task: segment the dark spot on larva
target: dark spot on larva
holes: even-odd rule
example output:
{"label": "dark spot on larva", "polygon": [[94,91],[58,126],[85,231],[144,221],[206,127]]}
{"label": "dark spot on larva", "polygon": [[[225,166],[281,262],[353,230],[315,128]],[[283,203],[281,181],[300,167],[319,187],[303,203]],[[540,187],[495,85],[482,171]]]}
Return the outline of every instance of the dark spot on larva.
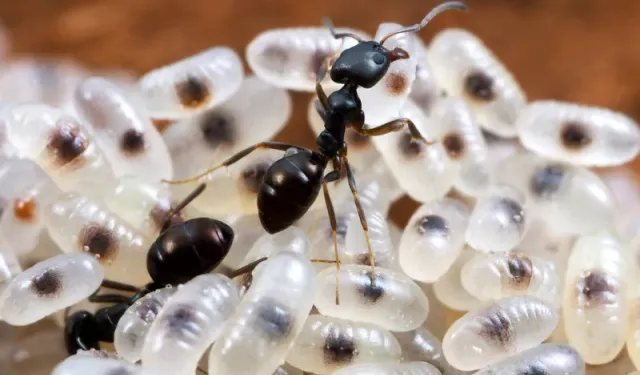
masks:
{"label": "dark spot on larva", "polygon": [[242,172],[242,178],[243,184],[249,192],[256,194],[258,193],[264,176],[271,165],[271,162],[259,162],[259,163],[251,165],[245,168]]}
{"label": "dark spot on larva", "polygon": [[144,152],[146,145],[145,138],[143,133],[135,129],[129,129],[122,135],[120,143],[120,148],[125,155],[130,156],[135,156],[140,154]]}
{"label": "dark spot on larva", "polygon": [[[175,204],[166,200],[162,200],[157,202],[155,206],[149,211],[149,216],[155,228],[159,231],[161,230],[169,213],[175,206]],[[185,221],[184,213],[181,211],[176,213],[171,216],[169,226],[172,226],[181,223]]]}
{"label": "dark spot on larva", "polygon": [[465,144],[464,140],[461,135],[457,132],[453,132],[444,136],[442,141],[445,148],[449,156],[453,159],[459,159],[463,154],[465,150]]}
{"label": "dark spot on larva", "polygon": [[592,271],[587,271],[582,274],[576,285],[578,293],[584,298],[584,305],[587,307],[592,307],[618,303],[617,293],[618,295],[619,283],[613,277],[599,270],[594,270]]}
{"label": "dark spot on larva", "polygon": [[422,235],[426,234],[433,235],[440,235],[445,236],[449,233],[449,228],[445,219],[439,215],[435,215],[431,214],[425,216],[421,219],[416,222],[417,231]]}
{"label": "dark spot on larva", "polygon": [[234,117],[232,115],[220,110],[212,110],[204,114],[200,123],[200,129],[206,143],[212,148],[216,148],[222,145],[233,143],[236,137],[236,133]]}
{"label": "dark spot on larva", "polygon": [[492,311],[485,315],[485,317],[481,322],[481,326],[479,335],[495,344],[498,344],[505,348],[509,346],[514,334],[510,320],[503,311]]}
{"label": "dark spot on larva", "polygon": [[270,340],[279,340],[289,335],[294,327],[294,317],[287,307],[278,301],[272,298],[264,298],[256,302],[255,306],[256,312],[256,328],[267,336]]}
{"label": "dark spot on larva", "polygon": [[48,269],[37,275],[32,279],[30,287],[31,291],[39,297],[48,298],[54,297],[58,295],[62,288],[61,275],[58,271],[54,270]]}
{"label": "dark spot on larva", "polygon": [[106,375],[132,375],[130,371],[123,367],[117,367],[107,372]]}
{"label": "dark spot on larva", "polygon": [[212,95],[211,89],[206,81],[194,76],[187,76],[186,78],[175,85],[176,93],[182,106],[186,108],[196,108],[200,107],[209,101]]}
{"label": "dark spot on larva", "polygon": [[514,289],[526,289],[529,287],[533,273],[533,265],[530,259],[523,255],[515,253],[510,253],[507,260],[508,271],[510,276],[509,283]]}
{"label": "dark spot on larva", "polygon": [[385,292],[385,285],[386,281],[383,277],[378,274],[374,276],[371,271],[360,273],[357,284],[357,289],[367,304],[375,304],[378,300],[384,296]]}
{"label": "dark spot on larva", "polygon": [[524,218],[524,210],[521,204],[514,200],[509,198],[502,198],[499,202],[500,209],[504,214],[506,218],[514,223],[520,227],[524,225],[525,216]]}
{"label": "dark spot on larva", "polygon": [[14,199],[13,203],[13,207],[14,215],[18,220],[23,222],[28,223],[32,222],[35,218],[37,211],[38,204],[33,197],[29,197],[25,198],[18,198]]}
{"label": "dark spot on larva", "polygon": [[464,89],[468,96],[473,100],[488,101],[495,99],[494,82],[492,78],[485,74],[481,72],[470,72],[465,79]]}
{"label": "dark spot on larva", "polygon": [[540,197],[547,197],[555,193],[559,190],[565,176],[566,170],[564,166],[557,164],[545,166],[536,170],[530,181],[530,189],[533,194]]}
{"label": "dark spot on larva", "polygon": [[[348,229],[348,222],[350,218],[349,216],[341,215],[336,215],[336,235],[338,243],[344,242]],[[332,230],[329,219],[327,217],[326,224],[326,237],[332,240]]]}
{"label": "dark spot on larva", "polygon": [[370,137],[359,133],[353,130],[354,129],[347,128],[345,134],[345,138],[350,149],[363,149],[367,148],[371,145],[371,141]]}
{"label": "dark spot on larva", "polygon": [[[353,264],[364,265],[369,266],[371,265],[371,261],[370,257],[368,253],[360,253],[362,254],[357,254],[352,257]],[[374,266],[379,266],[386,267],[389,265],[382,264],[385,262],[380,260],[385,258],[387,254],[379,254],[374,251]]]}
{"label": "dark spot on larva", "polygon": [[162,133],[166,131],[175,121],[167,119],[151,119],[152,123],[158,132]]}
{"label": "dark spot on larva", "polygon": [[529,363],[526,368],[516,371],[518,372],[514,375],[548,375],[550,374],[541,364],[537,363]]}
{"label": "dark spot on larva", "polygon": [[135,310],[136,315],[141,319],[147,323],[153,322],[156,317],[159,313],[163,306],[157,298],[150,297],[152,298],[146,298],[136,305]]}
{"label": "dark spot on larva", "polygon": [[289,59],[289,54],[287,50],[279,46],[275,45],[271,45],[264,49],[262,53],[262,58],[265,65],[268,69],[273,70],[279,73],[284,73],[287,68],[287,63]]}
{"label": "dark spot on larva", "polygon": [[51,156],[52,161],[59,166],[65,166],[74,161],[81,156],[88,146],[89,142],[85,134],[79,129],[78,125],[72,119],[64,118],[59,120],[49,137],[47,146],[47,150]]}
{"label": "dark spot on larva", "polygon": [[186,304],[180,304],[167,314],[163,322],[167,329],[171,332],[178,332],[182,335],[190,334],[194,335],[198,335],[200,330],[194,323],[197,319],[198,312],[194,310],[194,308]]}
{"label": "dark spot on larva", "polygon": [[392,73],[387,74],[385,78],[385,82],[388,93],[392,96],[398,96],[402,95],[407,92],[408,86],[408,79],[405,74],[399,73]]}
{"label": "dark spot on larva", "polygon": [[593,140],[591,135],[587,127],[581,123],[575,122],[569,122],[564,124],[561,128],[560,133],[560,140],[562,144],[566,148],[573,151],[577,151],[582,149],[591,144]]}
{"label": "dark spot on larva", "polygon": [[359,353],[353,338],[343,333],[331,330],[325,338],[325,343],[323,348],[324,364],[338,364],[342,365],[349,364]]}
{"label": "dark spot on larva", "polygon": [[404,157],[409,159],[418,158],[425,152],[426,146],[424,142],[418,139],[414,139],[410,133],[406,132],[399,136],[398,146],[400,150]]}
{"label": "dark spot on larva", "polygon": [[82,229],[78,237],[78,245],[84,251],[93,255],[102,262],[109,262],[116,256],[118,248],[118,241],[113,232],[99,225],[91,223]]}

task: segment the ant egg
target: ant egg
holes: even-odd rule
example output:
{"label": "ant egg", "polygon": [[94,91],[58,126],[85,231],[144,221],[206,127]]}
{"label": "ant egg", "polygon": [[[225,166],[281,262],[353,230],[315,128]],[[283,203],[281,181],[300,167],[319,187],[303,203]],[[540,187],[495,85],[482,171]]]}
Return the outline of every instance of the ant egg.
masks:
{"label": "ant egg", "polygon": [[554,307],[539,299],[529,296],[516,296],[503,299],[466,314],[449,327],[443,341],[443,353],[450,364],[459,370],[468,371],[475,370],[502,361],[510,356],[534,347],[538,345],[551,335],[557,324],[557,313]]}
{"label": "ant egg", "polygon": [[62,254],[45,260],[26,270],[14,278],[6,288],[0,298],[0,315],[6,323],[17,326],[29,325],[57,311],[77,303],[86,298],[99,288],[104,274],[101,266],[95,258],[86,254]]}
{"label": "ant egg", "polygon": [[117,324],[114,334],[114,345],[118,355],[124,359],[133,363],[140,360],[145,339],[151,325],[158,315],[162,308],[176,291],[177,289],[169,286],[146,295],[138,300],[131,306],[126,311]]}
{"label": "ant egg", "polygon": [[450,97],[438,100],[431,111],[430,118],[434,124],[438,126],[439,138],[453,163],[458,165],[459,175],[455,187],[464,194],[474,196],[479,196],[487,189],[492,180],[492,172],[488,160],[488,149],[483,136],[468,105],[461,99]]}
{"label": "ant egg", "polygon": [[441,95],[440,89],[428,61],[428,53],[426,45],[417,35],[413,34],[414,53],[416,62],[416,74],[410,90],[409,98],[422,110],[425,115],[429,116],[433,105]]}
{"label": "ant egg", "polygon": [[108,186],[113,179],[113,174],[101,150],[95,145],[82,124],[71,116],[56,108],[41,104],[23,104],[14,106],[2,112],[3,118],[6,122],[10,141],[19,151],[21,155],[34,161],[49,175],[62,190],[75,190],[82,186],[81,181],[101,181],[102,186]]}
{"label": "ant egg", "polygon": [[605,232],[582,237],[576,242],[570,255],[566,272],[563,300],[564,327],[569,344],[573,345],[588,364],[595,365],[609,363],[619,354],[625,343],[627,328],[627,282],[629,275],[625,249],[614,236]]}
{"label": "ant egg", "polygon": [[[262,79],[278,87],[292,90],[314,92],[316,83],[317,74],[327,58],[332,57],[337,58],[340,52],[356,45],[357,41],[352,38],[335,39],[327,28],[311,27],[303,28],[285,28],[268,30],[257,35],[248,45],[245,52],[245,56],[252,71]],[[337,28],[335,31],[352,33],[365,39],[370,39],[367,34],[358,30],[347,28]]]}
{"label": "ant egg", "polygon": [[209,354],[209,374],[272,374],[284,361],[289,350],[300,333],[312,307],[315,291],[315,270],[308,258],[292,252],[285,251],[272,256],[263,264],[252,285],[212,348]]}
{"label": "ant egg", "polygon": [[463,287],[472,295],[482,301],[492,301],[518,295],[530,295],[541,299],[556,307],[560,307],[561,284],[552,262],[543,259],[514,252],[503,254],[478,254],[463,266],[460,276]]}
{"label": "ant egg", "polygon": [[[415,42],[413,36],[407,33],[403,33],[392,37],[385,42],[385,48],[392,50],[396,48],[401,48],[410,54],[408,59],[401,59],[393,62],[383,77],[376,85],[369,89],[359,91],[363,111],[370,127],[378,125],[397,117],[408,96],[416,75],[416,59],[413,55]],[[381,23],[373,40],[380,40],[387,35],[403,27],[402,25],[391,23]]]}
{"label": "ant egg", "polygon": [[169,375],[194,373],[201,357],[209,346],[215,341],[240,302],[237,285],[223,274],[206,274],[197,277],[180,287],[166,303],[149,328],[142,350],[142,362],[145,367],[154,371],[158,375]]}
{"label": "ant egg", "polygon": [[542,344],[538,346],[513,356],[503,361],[485,368],[473,374],[476,375],[498,375],[529,374],[568,375],[585,375],[585,363],[575,349],[568,345],[562,344]]}
{"label": "ant egg", "polygon": [[76,89],[74,103],[79,116],[88,124],[94,139],[104,152],[110,163],[117,177],[132,175],[144,180],[153,181],[172,178],[173,173],[170,155],[163,139],[147,117],[142,115],[132,100],[124,90],[112,82],[100,77],[92,77],[84,80]]}
{"label": "ant egg", "polygon": [[365,364],[359,364],[346,367],[333,373],[332,375],[441,375],[440,371],[431,364],[423,362],[405,362],[405,363]]}
{"label": "ant egg", "polygon": [[340,304],[336,305],[336,276],[337,270],[334,266],[319,273],[317,279],[317,293],[315,297],[315,306],[323,315],[374,324],[391,331],[407,331],[415,329],[423,323],[428,315],[429,301],[417,284],[402,273],[382,268],[376,268],[374,277],[370,266],[354,265],[341,265],[339,272],[339,288]]}
{"label": "ant egg", "polygon": [[397,341],[391,333],[371,324],[356,322],[318,315],[312,315],[307,319],[301,332],[287,356],[286,361],[295,367],[307,372],[311,372],[315,374],[327,374],[349,365],[364,363],[399,362],[401,355],[401,348]]}
{"label": "ant egg", "polygon": [[148,282],[149,278],[146,272],[146,259],[149,246],[148,241],[121,219],[105,208],[99,203],[85,196],[69,193],[58,197],[53,204],[46,208],[44,218],[45,226],[54,242],[65,252],[85,252],[97,258],[104,265],[107,278],[136,285]]}
{"label": "ant egg", "polygon": [[485,129],[502,137],[514,137],[518,134],[515,125],[519,114],[526,104],[526,99],[525,95],[512,75],[506,68],[481,40],[468,31],[460,29],[446,29],[437,34],[432,40],[429,47],[428,60],[434,75],[438,78],[438,82],[449,95],[463,98],[470,104],[474,111],[479,124]]}
{"label": "ant egg", "polygon": [[423,327],[418,327],[417,329],[407,332],[399,332],[393,333],[402,348],[402,360],[407,362],[416,361],[421,361],[429,363],[435,367],[444,375],[460,375],[464,373],[452,367],[447,361],[443,354],[441,342],[436,337]]}
{"label": "ant egg", "polygon": [[226,102],[191,118],[175,123],[162,134],[169,149],[173,162],[175,178],[184,178],[200,172],[205,169],[248,146],[270,139],[281,130],[291,116],[292,104],[290,96],[285,90],[272,85],[255,76],[250,76],[243,81],[238,91]]}
{"label": "ant egg", "polygon": [[518,118],[517,127],[520,139],[524,147],[544,157],[573,164],[599,167],[621,165],[635,158],[640,150],[640,131],[637,123],[627,116],[607,109],[557,101],[537,101],[530,104],[523,110]]}
{"label": "ant egg", "polygon": [[526,226],[525,203],[525,196],[517,189],[508,185],[495,185],[486,195],[478,199],[469,219],[469,223],[466,233],[466,239],[469,245],[477,250],[484,252],[506,252],[516,247],[521,241],[525,233]]}
{"label": "ant egg", "polygon": [[[457,177],[457,172],[441,143],[429,145],[420,140],[413,138],[408,129],[404,129],[381,137],[374,137],[373,142],[400,186],[409,196],[418,202],[425,203],[442,197],[449,191]],[[433,128],[429,120],[422,114],[420,109],[408,99],[400,112],[400,117],[406,117],[413,121],[418,129],[427,139],[431,141],[430,134],[426,134],[426,130]]]}
{"label": "ant egg", "polygon": [[399,261],[403,271],[409,276],[415,280],[427,283],[431,283],[436,281],[445,274],[458,257],[465,243],[464,235],[468,222],[470,212],[468,208],[459,201],[448,198],[444,198],[423,205],[414,212],[403,232],[399,247]]}
{"label": "ant egg", "polygon": [[461,282],[461,271],[463,267],[478,252],[466,245],[462,250],[457,258],[449,268],[446,273],[437,280],[433,285],[433,290],[436,297],[440,302],[449,308],[456,311],[468,311],[473,310],[480,306],[482,302],[465,290]]}
{"label": "ant egg", "polygon": [[142,366],[129,363],[118,359],[110,358],[93,357],[84,355],[75,355],[67,358],[55,367],[51,375],[83,375],[87,374],[98,375],[156,375],[156,373]]}
{"label": "ant egg", "polygon": [[192,56],[146,73],[138,82],[138,95],[150,117],[164,119],[177,119],[189,116],[223,103],[239,90],[244,77],[242,61],[235,51],[227,47],[215,47]]}

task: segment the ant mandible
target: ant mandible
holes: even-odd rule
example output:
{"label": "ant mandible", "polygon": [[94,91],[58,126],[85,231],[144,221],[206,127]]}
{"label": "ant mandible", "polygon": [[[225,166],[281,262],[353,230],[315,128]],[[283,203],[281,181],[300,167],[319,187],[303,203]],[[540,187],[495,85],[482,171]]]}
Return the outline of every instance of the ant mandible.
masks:
{"label": "ant mandible", "polygon": [[[351,33],[337,33],[330,21],[326,23],[333,37],[337,39],[348,37],[356,39],[358,44],[342,52],[330,69],[331,80],[344,86],[327,97],[320,83],[328,71],[328,58],[317,75],[316,91],[318,98],[316,109],[323,119],[325,128],[316,139],[317,151],[282,142],[262,142],[249,147],[232,156],[220,164],[190,178],[163,182],[171,184],[181,184],[198,180],[221,168],[230,166],[257,149],[272,149],[285,151],[285,156],[272,164],[265,173],[257,196],[258,212],[261,224],[268,233],[277,233],[291,226],[305,214],[314,202],[322,188],[331,225],[337,267],[339,272],[340,265],[336,233],[336,219],[327,184],[339,180],[345,172],[367,243],[370,265],[375,276],[375,261],[369,238],[367,221],[358,198],[356,183],[347,156],[347,146],[344,139],[347,126],[362,135],[378,136],[401,130],[406,124],[414,139],[429,144],[434,144],[422,136],[411,120],[405,118],[397,119],[373,128],[368,128],[357,91],[358,87],[371,88],[382,79],[393,61],[409,58],[409,53],[399,47],[391,51],[383,46],[385,41],[397,34],[418,31],[439,13],[450,9],[467,10],[465,3],[454,1],[441,4],[428,13],[420,23],[397,30],[378,41],[366,41]],[[333,165],[333,170],[325,175],[324,171],[330,161]],[[336,303],[339,303],[338,286],[336,281]]]}

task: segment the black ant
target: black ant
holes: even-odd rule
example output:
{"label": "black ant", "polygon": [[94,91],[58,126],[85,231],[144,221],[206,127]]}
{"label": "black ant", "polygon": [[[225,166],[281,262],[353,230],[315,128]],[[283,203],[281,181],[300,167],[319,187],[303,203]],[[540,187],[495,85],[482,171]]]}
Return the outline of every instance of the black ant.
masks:
{"label": "black ant", "polygon": [[[257,149],[272,149],[286,151],[285,156],[272,164],[265,173],[259,189],[257,200],[259,217],[262,225],[268,233],[277,233],[291,226],[305,214],[314,202],[322,188],[331,225],[337,268],[340,263],[336,235],[336,217],[326,184],[339,180],[345,172],[365,236],[373,275],[375,270],[375,264],[368,233],[368,225],[358,198],[355,179],[347,157],[347,146],[344,140],[346,127],[350,127],[359,134],[370,136],[378,136],[401,130],[406,124],[415,140],[433,144],[423,137],[411,120],[405,118],[394,120],[374,128],[366,128],[365,117],[357,91],[358,87],[371,88],[382,79],[393,61],[410,58],[408,52],[400,48],[390,51],[382,45],[393,35],[421,30],[436,15],[448,9],[467,10],[463,3],[453,1],[437,6],[418,24],[402,28],[382,38],[380,42],[363,40],[351,33],[337,33],[329,20],[325,22],[335,39],[350,37],[356,39],[359,43],[341,53],[331,68],[330,77],[334,82],[345,85],[340,89],[327,96],[320,84],[328,70],[328,58],[323,64],[317,77],[316,90],[318,98],[316,109],[324,121],[325,128],[316,139],[317,151],[282,142],[262,142],[249,147],[232,156],[220,164],[190,178],[163,182],[177,184],[195,181],[221,168],[230,166]],[[334,170],[324,175],[325,169],[330,161]],[[338,286],[336,281],[336,303],[339,303]]]}
{"label": "black ant", "polygon": [[210,272],[221,263],[229,251],[234,239],[234,232],[231,227],[221,221],[210,218],[195,218],[171,226],[173,217],[204,190],[205,184],[200,185],[167,214],[160,234],[151,246],[147,254],[147,271],[153,281],[141,288],[105,279],[100,287],[116,290],[135,293],[132,297],[116,294],[94,294],[87,299],[95,303],[113,303],[114,305],[101,308],[94,314],[84,311],[77,311],[67,317],[65,325],[65,343],[70,356],[80,350],[100,349],[100,342],[113,342],[116,326],[127,309],[140,298],[154,291],[169,285],[177,285],[185,283],[199,275]]}

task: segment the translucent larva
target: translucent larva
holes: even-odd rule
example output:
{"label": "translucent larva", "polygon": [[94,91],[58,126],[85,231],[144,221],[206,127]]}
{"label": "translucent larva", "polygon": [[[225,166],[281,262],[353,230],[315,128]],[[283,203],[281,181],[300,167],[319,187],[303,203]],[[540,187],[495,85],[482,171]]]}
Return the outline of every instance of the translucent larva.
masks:
{"label": "translucent larva", "polygon": [[594,173],[585,168],[559,162],[544,160],[528,152],[521,152],[510,157],[500,163],[496,171],[496,176],[500,182],[507,183],[517,187],[526,195],[532,214],[543,220],[558,233],[573,234],[589,234],[595,230],[609,227],[613,224],[616,205],[614,197],[604,182]]}
{"label": "translucent larva", "polygon": [[525,195],[519,190],[509,185],[494,185],[484,196],[478,199],[469,219],[469,223],[466,233],[466,240],[471,247],[484,252],[506,252],[516,247],[521,241],[524,236],[526,228],[525,204],[526,200]]}
{"label": "translucent larva", "polygon": [[413,361],[421,361],[429,363],[435,367],[444,375],[460,375],[464,373],[452,367],[447,361],[442,351],[442,345],[439,339],[432,335],[428,330],[423,327],[418,327],[417,329],[406,332],[398,332],[394,333],[402,349],[402,360],[410,362]]}
{"label": "translucent larva", "polygon": [[138,94],[143,105],[150,117],[162,119],[176,119],[186,117],[221,104],[228,99],[240,88],[244,75],[241,59],[232,49],[225,47],[215,47],[171,64],[151,71],[144,75],[138,82]]}
{"label": "translucent larva", "polygon": [[399,247],[399,261],[403,271],[409,276],[416,280],[429,283],[434,282],[444,275],[458,257],[465,243],[465,234],[470,212],[468,208],[459,201],[449,198],[444,198],[423,205],[414,212],[403,232]]}
{"label": "translucent larva", "polygon": [[197,116],[175,123],[162,134],[172,158],[176,178],[184,178],[200,172],[216,163],[219,163],[232,154],[250,145],[270,139],[283,127],[290,117],[292,105],[290,96],[285,90],[272,85],[254,76],[245,79],[237,92],[226,102]]}
{"label": "translucent larva", "polygon": [[568,345],[562,344],[541,344],[540,346],[533,348],[511,357],[503,361],[485,368],[473,374],[476,375],[502,375],[525,374],[566,375],[585,375],[585,363],[575,349]]}
{"label": "translucent larva", "polygon": [[153,182],[163,179],[171,179],[173,175],[171,159],[167,148],[162,138],[149,119],[144,115],[125,91],[114,83],[101,77],[92,77],[83,81],[76,89],[74,100],[76,110],[80,117],[88,124],[94,139],[104,152],[112,167],[116,177],[135,175],[139,179]]}
{"label": "translucent larva", "polygon": [[307,319],[301,332],[287,357],[287,362],[299,369],[317,374],[328,374],[346,366],[363,363],[399,362],[401,355],[400,346],[392,334],[374,325],[318,315],[312,315]]}
{"label": "translucent larva", "polygon": [[519,113],[526,104],[526,99],[525,95],[512,75],[506,68],[481,40],[469,32],[461,29],[448,29],[440,32],[432,40],[429,47],[428,60],[433,72],[442,88],[450,95],[463,98],[471,105],[481,126],[491,132],[503,137],[513,137],[517,135],[515,124]]}
{"label": "translucent larva", "polygon": [[[405,192],[414,199],[423,203],[442,197],[449,191],[457,177],[457,172],[441,143],[429,145],[420,140],[414,139],[407,128],[381,137],[372,137],[374,144],[389,167],[391,173]],[[430,122],[413,102],[407,100],[400,111],[399,117],[405,117],[411,119],[427,140],[434,140],[426,130],[433,127]]]}
{"label": "translucent larva", "polygon": [[416,328],[424,322],[428,314],[429,303],[427,298],[418,285],[402,273],[386,269],[376,268],[375,277],[372,273],[371,267],[359,265],[342,265],[339,271],[339,284],[340,304],[336,305],[336,267],[331,267],[321,272],[317,278],[317,293],[315,299],[315,306],[324,315],[374,324],[391,331],[408,331]]}
{"label": "translucent larva", "polygon": [[41,104],[24,104],[13,106],[1,113],[7,125],[9,141],[17,148],[22,157],[28,158],[36,162],[55,182],[63,190],[76,190],[82,186],[81,181],[101,181],[103,186],[108,186],[114,179],[111,169],[107,162],[105,157],[92,138],[87,132],[84,125],[71,116],[56,108]]}
{"label": "translucent larva", "polygon": [[243,260],[253,245],[261,236],[267,234],[261,224],[257,214],[244,215],[226,216],[223,221],[233,228],[235,235],[234,240],[228,254],[222,261],[221,268],[236,269],[244,265]]}
{"label": "translucent larva", "polygon": [[588,166],[611,166],[623,164],[635,158],[640,150],[640,131],[637,123],[627,116],[607,109],[555,101],[538,101],[530,104],[523,110],[518,118],[517,127],[520,139],[524,147],[544,157],[573,164]]}
{"label": "translucent larva", "polygon": [[443,341],[443,351],[446,358],[451,365],[460,370],[469,371],[478,369],[498,362],[508,357],[539,345],[543,341],[550,336],[557,324],[557,316],[556,309],[551,305],[537,298],[528,296],[516,296],[503,299],[466,314],[449,327]]}
{"label": "translucent larva", "polygon": [[[397,256],[395,247],[392,243],[389,231],[388,222],[386,215],[372,208],[367,208],[365,212],[368,228],[369,242],[374,255],[376,265],[390,269],[397,269]],[[347,230],[345,238],[345,246],[344,259],[347,263],[369,265],[370,261],[366,239],[359,217],[356,215],[351,218],[347,225]]]}
{"label": "translucent larva", "polygon": [[79,355],[75,355],[66,359],[55,367],[51,375],[82,375],[86,374],[99,375],[156,375],[156,372],[139,365],[135,365],[118,359],[94,357]]}
{"label": "translucent larva", "polygon": [[[399,112],[408,97],[412,85],[415,79],[417,62],[414,56],[415,46],[415,39],[411,34],[402,33],[388,39],[385,43],[385,48],[392,50],[396,48],[401,48],[409,53],[410,58],[396,61],[392,63],[382,79],[376,85],[369,89],[358,91],[362,103],[362,109],[366,115],[366,122],[371,126],[379,125],[398,117]],[[387,35],[403,27],[402,25],[391,23],[381,23],[373,40],[380,40]]]}
{"label": "translucent larva", "polygon": [[415,79],[412,84],[409,97],[427,116],[431,114],[432,107],[441,94],[438,84],[429,64],[427,55],[428,53],[426,45],[418,36],[414,34],[413,39],[414,51],[416,63],[416,72]]}
{"label": "translucent larva", "polygon": [[[263,32],[254,38],[247,47],[245,55],[248,63],[254,73],[266,81],[276,86],[286,89],[313,92],[315,88],[317,73],[326,59],[331,56],[337,57],[339,52],[354,46],[358,42],[351,38],[335,39],[327,28],[313,27],[293,28],[274,29]],[[367,34],[358,30],[338,27],[337,32],[351,32],[366,39],[370,38]]]}
{"label": "translucent larva", "polygon": [[433,105],[430,114],[430,118],[433,124],[438,126],[438,137],[441,141],[449,157],[458,168],[458,177],[454,186],[465,195],[478,196],[485,192],[492,181],[492,172],[488,158],[488,149],[482,133],[470,108],[463,100],[453,97],[437,100]]}
{"label": "translucent larva", "polygon": [[2,242],[5,240],[0,239],[0,245],[2,250],[0,253],[0,293],[2,293],[9,284],[17,275],[21,274],[23,270],[19,261],[16,256],[10,248],[6,246],[2,246]]}
{"label": "translucent larva", "polygon": [[463,287],[471,294],[482,301],[492,301],[517,295],[530,295],[546,301],[555,307],[560,307],[561,283],[553,263],[544,259],[515,252],[510,252],[506,254],[493,254],[489,255],[479,254],[464,265],[460,275]]}
{"label": "translucent larva", "polygon": [[46,208],[44,218],[45,225],[51,237],[61,250],[68,253],[79,252],[85,252],[96,257],[105,268],[107,278],[138,285],[148,282],[149,277],[146,272],[146,258],[150,242],[125,222],[107,209],[101,203],[84,196],[72,193],[68,193],[58,197],[53,204]]}
{"label": "translucent larva", "polygon": [[407,362],[397,364],[393,363],[381,364],[359,364],[346,367],[333,373],[332,375],[441,375],[437,368],[428,363],[422,362]]}
{"label": "translucent larva", "polygon": [[465,246],[462,250],[457,258],[445,274],[436,281],[433,285],[433,290],[436,297],[440,302],[452,310],[461,311],[468,311],[473,310],[481,305],[480,301],[464,289],[461,282],[461,271],[463,267],[477,252],[469,246]]}
{"label": "translucent larva", "polygon": [[62,254],[40,262],[15,277],[7,287],[0,298],[0,315],[4,321],[12,325],[21,326],[33,323],[47,316],[74,304],[86,298],[96,290],[102,282],[104,273],[98,261],[92,256],[85,254]]}
{"label": "translucent larva", "polygon": [[117,352],[120,357],[133,363],[141,359],[142,349],[148,332],[151,325],[171,296],[176,292],[176,288],[167,287],[162,289],[155,291],[141,298],[128,308],[117,324],[114,334],[114,345]]}
{"label": "translucent larva", "polygon": [[209,346],[215,341],[229,318],[233,313],[240,300],[237,287],[233,281],[220,274],[209,274],[199,276],[179,288],[164,306],[152,324],[147,334],[142,352],[142,364],[160,375],[170,375],[194,373],[200,358]]}
{"label": "translucent larva", "polygon": [[308,258],[292,252],[285,251],[277,254],[266,261],[258,272],[252,285],[212,348],[209,355],[209,374],[270,375],[283,363],[288,352],[299,334],[312,307],[315,291],[315,270]]}
{"label": "translucent larva", "polygon": [[633,290],[630,294],[628,312],[629,317],[628,318],[629,325],[626,334],[626,346],[628,355],[636,368],[640,367],[640,288],[634,285]]}
{"label": "translucent larva", "polygon": [[627,288],[629,276],[628,260],[624,248],[615,237],[605,232],[581,237],[575,244],[569,258],[565,279],[563,302],[564,325],[569,344],[573,345],[588,364],[603,364],[612,361],[622,349],[625,343],[627,324]]}

